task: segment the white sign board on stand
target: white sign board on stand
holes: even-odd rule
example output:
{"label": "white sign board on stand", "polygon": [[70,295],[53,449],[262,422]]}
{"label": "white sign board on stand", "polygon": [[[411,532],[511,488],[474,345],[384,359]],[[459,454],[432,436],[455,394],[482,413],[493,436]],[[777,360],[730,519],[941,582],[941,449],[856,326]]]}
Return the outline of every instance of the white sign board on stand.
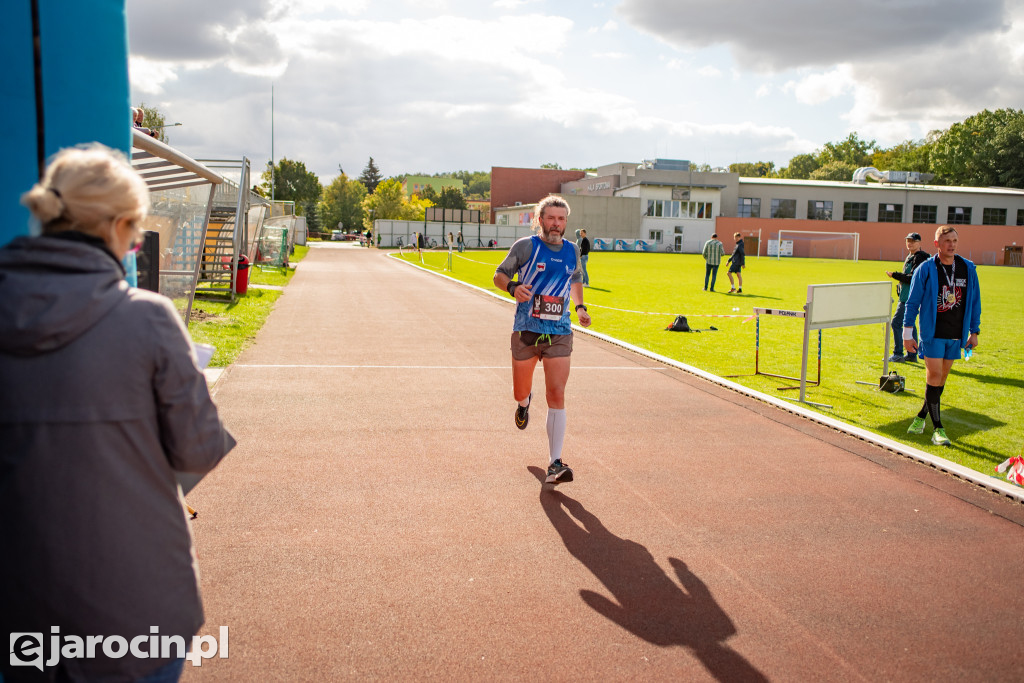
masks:
{"label": "white sign board on stand", "polygon": [[892,282],[887,280],[875,282],[808,285],[801,372],[800,401],[805,403],[807,357],[811,330],[883,323],[885,358],[883,362],[883,374],[887,372],[889,349],[889,324],[892,313]]}

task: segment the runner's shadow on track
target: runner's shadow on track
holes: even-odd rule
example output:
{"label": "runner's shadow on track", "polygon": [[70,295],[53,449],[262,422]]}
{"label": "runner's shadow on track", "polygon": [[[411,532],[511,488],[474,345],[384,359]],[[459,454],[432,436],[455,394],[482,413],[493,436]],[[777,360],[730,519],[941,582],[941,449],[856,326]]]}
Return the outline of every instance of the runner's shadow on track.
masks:
{"label": "runner's shadow on track", "polygon": [[737,632],[729,617],[716,602],[705,584],[680,559],[668,558],[680,582],[674,582],[655,561],[651,553],[639,543],[615,536],[578,501],[543,483],[545,472],[539,468],[529,467],[530,472],[542,483],[540,502],[545,512],[570,554],[586,566],[612,594],[614,600],[589,590],[580,590],[581,599],[595,611],[640,638],[660,647],[680,646],[688,648],[717,680],[767,681],[766,677],[724,642]]}

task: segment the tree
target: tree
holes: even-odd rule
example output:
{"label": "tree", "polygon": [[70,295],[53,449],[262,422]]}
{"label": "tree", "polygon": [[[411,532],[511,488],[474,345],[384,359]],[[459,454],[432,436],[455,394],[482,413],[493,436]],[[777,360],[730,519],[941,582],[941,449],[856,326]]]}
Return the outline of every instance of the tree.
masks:
{"label": "tree", "polygon": [[359,180],[350,180],[343,172],[324,189],[321,201],[318,207],[323,230],[342,229],[346,231],[359,231],[364,224],[364,216],[363,201],[367,194],[365,186]]}
{"label": "tree", "polygon": [[447,209],[467,209],[466,199],[461,190],[453,186],[442,187],[442,191],[434,203],[435,206]]}
{"label": "tree", "polygon": [[818,169],[821,165],[815,154],[799,154],[791,159],[788,166],[780,169],[778,177],[792,179],[808,179],[813,172]]}
{"label": "tree", "polygon": [[826,143],[817,155],[820,167],[833,162],[840,161],[852,165],[856,168],[870,165],[872,152],[877,146],[874,140],[869,141],[861,140],[856,132],[851,132],[846,139],[836,143],[830,142]]}
{"label": "tree", "polygon": [[926,172],[931,172],[930,155],[934,142],[929,142],[925,140],[906,140],[890,148],[876,150],[872,155],[870,165],[880,170],[896,170]]}
{"label": "tree", "polygon": [[144,112],[142,124],[143,127],[157,132],[157,139],[165,144],[169,142],[166,133],[166,129],[165,116],[155,107],[149,107],[143,102],[136,106]]}
{"label": "tree", "polygon": [[372,227],[373,221],[379,219],[394,219],[401,220],[405,219],[405,213],[407,202],[401,183],[396,179],[389,179],[378,183],[374,192],[363,199],[363,206],[365,211],[364,224],[368,228]]}
{"label": "tree", "polygon": [[[282,158],[278,164],[274,165],[273,182],[273,199],[278,200],[295,202],[297,212],[302,216],[303,207],[309,202],[319,201],[322,190],[318,177],[313,173],[306,170],[305,163]],[[271,171],[263,171],[262,178],[266,196],[270,196]]]}
{"label": "tree", "polygon": [[958,123],[954,124],[936,139],[931,156],[933,172],[941,175],[954,184],[970,186],[997,186],[1024,187],[1024,157],[1020,156],[1024,143],[1024,111],[1011,109],[1000,109],[992,112],[986,109]]}
{"label": "tree", "polygon": [[853,174],[858,167],[844,161],[831,161],[821,166],[810,174],[810,180],[852,181]]}
{"label": "tree", "polygon": [[432,185],[426,184],[419,193],[420,199],[430,201],[432,205],[437,205],[438,194]]}
{"label": "tree", "polygon": [[729,165],[729,171],[733,173],[737,173],[742,177],[773,177],[775,174],[774,162],[767,162],[759,161],[754,163],[735,163]]}
{"label": "tree", "polygon": [[562,170],[559,164],[553,162],[549,162],[540,165],[540,169],[545,169]]}
{"label": "tree", "polygon": [[358,180],[363,183],[368,193],[374,193],[379,183],[382,181],[383,177],[379,169],[376,165],[372,155]]}
{"label": "tree", "polygon": [[303,213],[306,218],[307,231],[311,233],[321,233],[321,225],[317,203],[315,201],[309,200],[303,204]]}

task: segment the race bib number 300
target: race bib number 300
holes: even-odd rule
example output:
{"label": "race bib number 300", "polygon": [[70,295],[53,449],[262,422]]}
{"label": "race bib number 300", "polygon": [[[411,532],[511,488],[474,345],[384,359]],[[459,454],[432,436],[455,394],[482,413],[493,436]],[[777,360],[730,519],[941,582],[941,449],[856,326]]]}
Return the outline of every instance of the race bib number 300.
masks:
{"label": "race bib number 300", "polygon": [[533,298],[532,317],[543,320],[558,321],[562,319],[565,303],[565,299],[561,297],[538,295]]}

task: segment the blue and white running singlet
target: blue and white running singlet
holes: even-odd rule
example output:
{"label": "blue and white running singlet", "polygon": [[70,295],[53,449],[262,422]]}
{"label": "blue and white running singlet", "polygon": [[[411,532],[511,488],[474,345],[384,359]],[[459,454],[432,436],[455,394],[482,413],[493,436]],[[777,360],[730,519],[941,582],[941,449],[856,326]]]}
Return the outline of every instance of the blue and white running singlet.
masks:
{"label": "blue and white running singlet", "polygon": [[544,334],[571,335],[570,304],[570,286],[574,272],[578,267],[577,251],[574,244],[564,241],[560,250],[555,251],[548,247],[539,236],[534,235],[530,238],[532,250],[529,260],[518,269],[518,281],[531,286],[532,299],[517,305],[513,331],[528,331]]}

